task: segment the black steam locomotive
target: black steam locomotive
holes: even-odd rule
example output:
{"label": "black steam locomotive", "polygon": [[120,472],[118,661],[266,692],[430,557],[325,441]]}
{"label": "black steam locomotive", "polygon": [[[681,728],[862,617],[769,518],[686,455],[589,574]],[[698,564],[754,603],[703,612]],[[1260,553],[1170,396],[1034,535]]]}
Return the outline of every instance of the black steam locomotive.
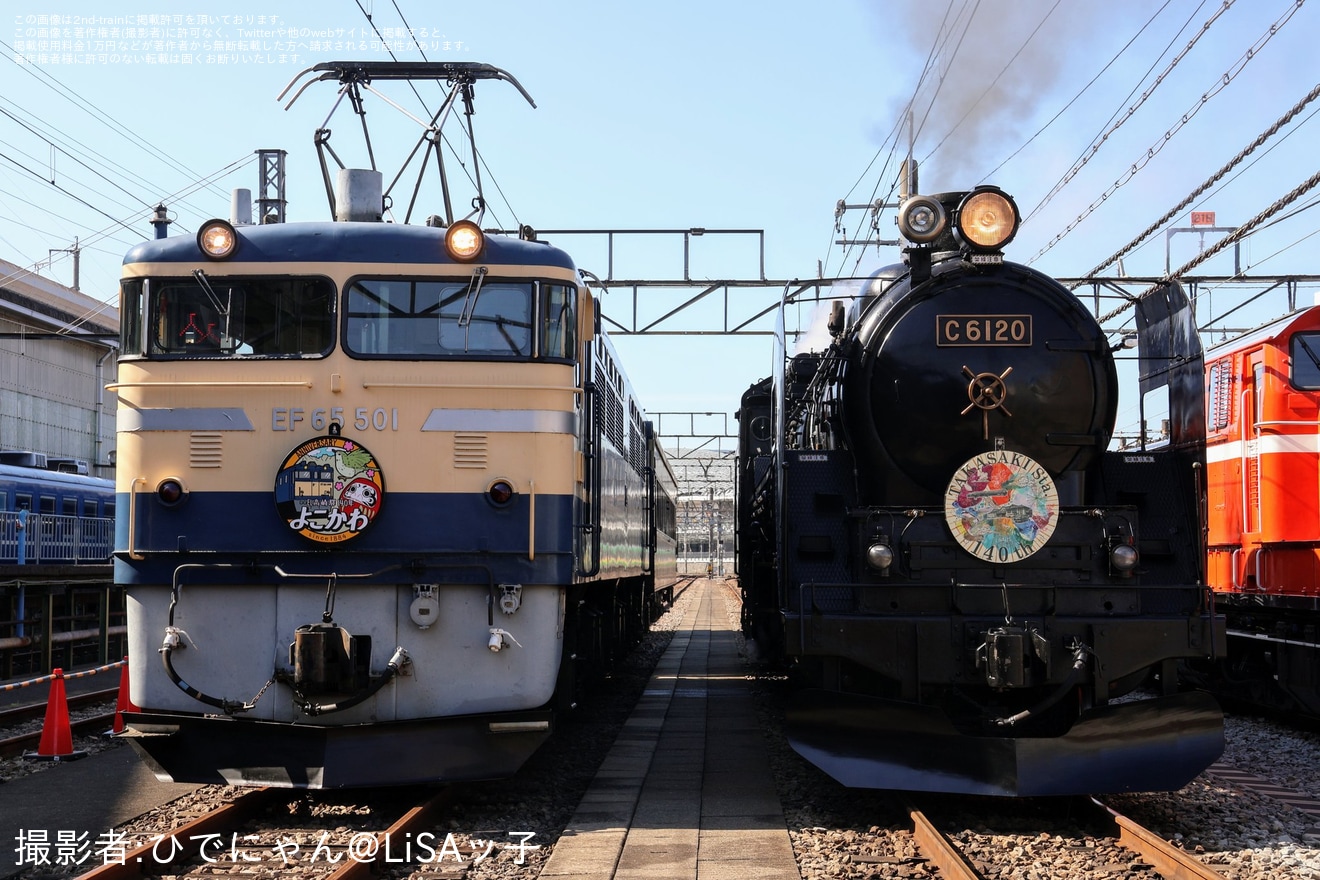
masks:
{"label": "black steam locomotive", "polygon": [[1136,303],[1141,398],[1166,393],[1171,427],[1168,442],[1110,451],[1119,391],[1115,351],[1089,309],[1058,281],[1001,255],[1021,222],[1013,200],[995,187],[905,199],[898,211],[904,262],[870,275],[849,308],[837,300],[827,322],[832,341],[825,350],[783,358],[784,371],[750,386],[740,407],[738,566],[744,597],[744,630],[763,658],[788,663],[806,683],[787,715],[789,738],[797,752],[848,786],[1015,796],[1178,789],[1218,757],[1223,747],[1222,714],[1212,697],[1176,691],[1178,662],[1221,653],[1225,639],[1203,577],[1204,418],[1200,383],[1202,352],[1187,300],[1176,283],[1157,288]]}

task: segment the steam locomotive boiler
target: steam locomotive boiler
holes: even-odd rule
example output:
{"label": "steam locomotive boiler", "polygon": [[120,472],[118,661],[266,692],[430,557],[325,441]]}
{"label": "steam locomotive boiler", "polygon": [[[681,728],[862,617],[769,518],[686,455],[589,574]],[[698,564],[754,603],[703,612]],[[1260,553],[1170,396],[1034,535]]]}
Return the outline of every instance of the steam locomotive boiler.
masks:
{"label": "steam locomotive boiler", "polygon": [[740,408],[738,564],[744,599],[744,630],[764,658],[789,664],[804,683],[786,717],[790,742],[799,753],[848,786],[1018,796],[1178,789],[1219,756],[1223,746],[1222,713],[1208,694],[1176,692],[1178,661],[1223,651],[1223,622],[1215,617],[1203,574],[1204,423],[1200,390],[1201,348],[1186,299],[1176,284],[1159,287],[1137,302],[1139,390],[1168,394],[1170,442],[1111,451],[1120,388],[1113,346],[1086,305],[1054,279],[1002,257],[1020,222],[1013,199],[994,187],[906,199],[898,210],[904,261],[871,275],[850,305],[834,302],[827,349],[783,358],[784,370],[751,386]]}

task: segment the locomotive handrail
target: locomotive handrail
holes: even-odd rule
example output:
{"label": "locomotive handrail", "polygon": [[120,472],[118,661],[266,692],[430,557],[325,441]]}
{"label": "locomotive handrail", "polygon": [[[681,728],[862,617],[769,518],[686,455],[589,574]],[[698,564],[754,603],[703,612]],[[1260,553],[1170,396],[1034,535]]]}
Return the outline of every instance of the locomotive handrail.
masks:
{"label": "locomotive handrail", "polygon": [[529,561],[535,560],[535,501],[536,497],[535,488],[535,480],[528,480],[529,488],[528,492],[529,500],[529,536],[528,557]]}
{"label": "locomotive handrail", "polygon": [[[656,541],[655,518],[655,489],[656,481],[654,468],[648,465],[641,470],[646,489],[646,501],[643,508],[644,518],[644,532],[646,536],[641,569],[643,574],[654,574],[654,558],[657,545]],[[654,455],[653,449],[648,442],[648,454]],[[648,440],[652,439],[648,431]]]}
{"label": "locomotive handrail", "polygon": [[[312,380],[294,380],[290,381],[207,381],[173,382],[167,383],[172,387],[314,387]],[[376,388],[425,388],[455,390],[490,390],[490,383],[445,383],[364,381],[360,386],[365,389]],[[575,386],[519,384],[499,384],[501,390],[567,392],[576,396],[582,394],[582,389]],[[121,389],[162,387],[162,382],[124,382],[120,383],[110,383],[104,386],[106,390],[115,391]]]}
{"label": "locomotive handrail", "polygon": [[585,420],[587,427],[585,441],[584,456],[587,460],[584,470],[584,488],[587,492],[585,520],[581,526],[583,533],[588,536],[591,559],[590,565],[579,568],[578,574],[582,577],[592,577],[599,574],[601,538],[600,517],[601,503],[599,487],[601,476],[600,432],[602,427],[598,404],[599,394],[595,381],[584,382]]}
{"label": "locomotive handrail", "polygon": [[1255,423],[1255,427],[1258,433],[1262,431],[1266,428],[1283,427],[1317,427],[1317,420],[1268,420]]}
{"label": "locomotive handrail", "polygon": [[[1255,567],[1256,592],[1268,592],[1264,585],[1264,560],[1268,547],[1258,547],[1253,550],[1245,551],[1241,548],[1236,548],[1230,556],[1231,576],[1231,585],[1234,590],[1245,592],[1247,584],[1245,580],[1239,581],[1238,576],[1238,565],[1241,553],[1246,552]],[[1245,573],[1245,564],[1242,569]]]}
{"label": "locomotive handrail", "polygon": [[[773,407],[774,431],[772,451],[772,472],[766,476],[773,478],[775,530],[773,538],[773,550],[776,559],[784,559],[784,549],[787,545],[786,489],[787,481],[783,472],[786,467],[785,460],[787,420],[786,410],[787,368],[788,351],[787,346],[786,315],[790,288],[794,282],[790,282],[783,288],[775,322],[774,333],[772,387],[773,399],[778,403]],[[787,566],[778,565],[776,575],[776,596],[787,605]],[[805,620],[799,622],[801,635],[805,639]],[[799,610],[803,598],[799,589]]]}
{"label": "locomotive handrail", "polygon": [[597,384],[592,381],[591,385],[592,407],[592,457],[591,461],[592,481],[592,490],[590,508],[591,523],[590,528],[592,555],[592,563],[587,575],[592,576],[599,574],[601,565],[602,527],[602,504],[601,485],[603,478],[602,436],[604,429],[604,416],[599,405],[600,395]]}
{"label": "locomotive handrail", "polygon": [[128,557],[133,560],[144,560],[146,556],[136,550],[137,496],[136,488],[139,483],[146,485],[148,480],[142,475],[134,478],[130,485],[129,496],[129,514],[127,544]]}
{"label": "locomotive handrail", "polygon": [[[1248,454],[1247,449],[1249,440],[1244,436],[1241,442],[1241,455],[1242,483],[1241,532],[1245,533],[1249,531],[1248,526],[1249,519],[1248,512],[1248,486],[1249,482],[1248,467]],[[1239,408],[1240,417],[1245,421],[1246,407],[1251,392],[1249,389],[1241,392]],[[1259,426],[1253,426],[1258,435]],[[1259,467],[1256,475],[1259,477]]]}

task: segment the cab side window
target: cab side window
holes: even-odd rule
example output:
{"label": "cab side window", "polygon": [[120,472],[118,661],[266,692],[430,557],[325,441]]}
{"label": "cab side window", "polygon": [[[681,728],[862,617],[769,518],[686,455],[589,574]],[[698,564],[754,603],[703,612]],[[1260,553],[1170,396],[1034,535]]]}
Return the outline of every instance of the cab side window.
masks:
{"label": "cab side window", "polygon": [[1291,383],[1296,389],[1309,390],[1320,389],[1320,332],[1300,332],[1295,334],[1290,341]]}
{"label": "cab side window", "polygon": [[542,329],[543,333],[540,351],[542,357],[552,359],[570,359],[574,357],[576,321],[575,310],[576,290],[570,286],[555,284],[544,284]]}

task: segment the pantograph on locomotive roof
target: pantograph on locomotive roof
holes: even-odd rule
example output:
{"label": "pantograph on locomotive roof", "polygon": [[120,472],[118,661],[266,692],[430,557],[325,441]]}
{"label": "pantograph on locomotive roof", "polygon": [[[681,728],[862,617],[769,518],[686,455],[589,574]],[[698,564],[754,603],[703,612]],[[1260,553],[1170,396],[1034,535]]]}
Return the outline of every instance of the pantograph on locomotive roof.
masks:
{"label": "pantograph on locomotive roof", "polygon": [[[340,84],[339,95],[326,118],[315,134],[315,142],[332,214],[336,211],[336,197],[327,158],[332,158],[341,170],[347,167],[329,144],[331,132],[329,121],[346,97],[360,120],[372,171],[378,171],[375,153],[366,121],[363,92],[370,92],[421,126],[421,134],[383,193],[388,210],[390,195],[420,150],[424,150],[403,223],[409,222],[419,194],[430,154],[434,153],[443,196],[445,216],[439,220],[440,225],[448,225],[459,219],[475,217],[479,226],[486,209],[472,120],[475,82],[485,79],[503,80],[513,85],[534,109],[535,102],[519,82],[508,72],[489,64],[470,62],[412,62],[354,61],[320,63],[297,74],[277,97],[281,101],[299,81],[313,73],[287,101],[286,111],[313,82],[336,81]],[[459,218],[455,213],[450,183],[441,146],[444,140],[443,129],[460,98],[463,105],[463,128],[471,150],[472,181],[476,191],[470,212]],[[446,82],[450,87],[439,109],[427,121],[413,114],[372,86],[373,80],[433,80]]]}

